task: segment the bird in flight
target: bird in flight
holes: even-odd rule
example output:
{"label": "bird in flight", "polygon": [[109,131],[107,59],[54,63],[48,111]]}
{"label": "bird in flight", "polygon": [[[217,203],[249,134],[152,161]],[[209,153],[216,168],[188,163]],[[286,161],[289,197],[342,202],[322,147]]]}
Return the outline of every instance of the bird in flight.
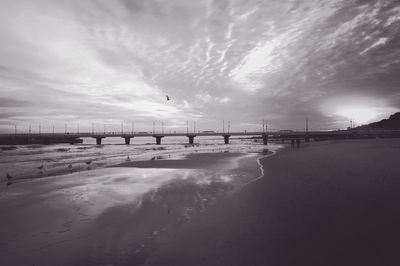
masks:
{"label": "bird in flight", "polygon": [[170,101],[170,99],[168,95],[166,95],[167,101]]}

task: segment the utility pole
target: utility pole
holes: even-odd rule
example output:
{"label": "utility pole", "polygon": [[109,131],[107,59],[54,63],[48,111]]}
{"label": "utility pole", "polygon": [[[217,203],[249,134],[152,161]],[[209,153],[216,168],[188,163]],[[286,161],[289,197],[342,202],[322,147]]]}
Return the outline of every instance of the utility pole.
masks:
{"label": "utility pole", "polygon": [[308,122],[308,118],[306,118],[306,131],[305,138],[305,142],[310,142],[310,139],[308,131],[309,131]]}
{"label": "utility pole", "polygon": [[155,133],[155,121],[153,121],[153,136]]}
{"label": "utility pole", "polygon": [[41,124],[39,124],[38,128],[39,126],[39,134],[41,134]]}
{"label": "utility pole", "polygon": [[308,135],[308,118],[306,118],[306,132]]}
{"label": "utility pole", "polygon": [[14,129],[16,135],[17,133],[17,125],[14,125]]}
{"label": "utility pole", "polygon": [[134,122],[132,120],[132,126],[131,130],[132,132],[130,133],[134,134]]}
{"label": "utility pole", "polygon": [[162,121],[162,134],[164,134],[164,121]]}
{"label": "utility pole", "polygon": [[262,132],[265,133],[265,119],[263,119],[262,122]]}
{"label": "utility pole", "polygon": [[77,125],[77,134],[79,134],[79,122]]}
{"label": "utility pole", "polygon": [[222,123],[223,121],[223,129],[222,130],[224,134],[225,132],[225,124],[223,119]]}
{"label": "utility pole", "polygon": [[64,127],[65,131],[65,134],[67,134],[67,125],[66,123]]}
{"label": "utility pole", "polygon": [[122,121],[121,123],[121,134],[125,133],[124,132],[124,126]]}
{"label": "utility pole", "polygon": [[29,125],[29,134],[31,134],[31,125]]}
{"label": "utility pole", "polygon": [[196,121],[194,121],[193,124],[193,133],[196,133]]}
{"label": "utility pole", "polygon": [[188,135],[189,129],[189,122],[187,119],[186,124],[186,131]]}
{"label": "utility pole", "polygon": [[106,133],[106,124],[103,125],[104,133],[105,135]]}
{"label": "utility pole", "polygon": [[94,123],[92,123],[92,135],[94,135]]}
{"label": "utility pole", "polygon": [[55,130],[55,126],[53,124],[52,129],[52,133],[54,136]]}
{"label": "utility pole", "polygon": [[228,133],[230,133],[230,120],[228,120]]}

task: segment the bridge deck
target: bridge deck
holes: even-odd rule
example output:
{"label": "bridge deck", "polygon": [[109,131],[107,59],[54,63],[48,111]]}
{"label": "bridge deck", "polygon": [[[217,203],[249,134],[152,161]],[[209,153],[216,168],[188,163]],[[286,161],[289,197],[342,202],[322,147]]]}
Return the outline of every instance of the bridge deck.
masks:
{"label": "bridge deck", "polygon": [[192,132],[184,133],[146,133],[104,132],[61,133],[40,133],[30,134],[26,133],[14,134],[0,134],[0,144],[10,145],[19,144],[42,143],[40,144],[61,143],[81,143],[83,137],[90,137],[95,138],[97,144],[101,144],[101,139],[111,137],[116,137],[125,138],[125,144],[130,144],[130,139],[140,137],[154,137],[157,144],[161,144],[161,138],[166,137],[189,137],[189,144],[193,144],[194,137],[209,136],[218,136],[223,137],[226,144],[229,144],[229,138],[233,136],[252,137],[259,137],[263,139],[264,144],[268,144],[268,138],[281,139],[304,139],[308,141],[311,139],[319,139],[352,138],[396,137],[400,137],[400,130],[339,130],[335,131],[279,131],[257,132],[200,132],[196,133]]}

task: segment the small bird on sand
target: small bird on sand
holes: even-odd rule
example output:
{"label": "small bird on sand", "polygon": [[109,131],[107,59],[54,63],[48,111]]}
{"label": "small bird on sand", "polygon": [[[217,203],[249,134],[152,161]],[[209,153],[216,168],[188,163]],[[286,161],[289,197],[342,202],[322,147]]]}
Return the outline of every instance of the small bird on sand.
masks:
{"label": "small bird on sand", "polygon": [[166,95],[167,101],[170,101],[170,99],[168,95]]}
{"label": "small bird on sand", "polygon": [[128,155],[126,160],[128,161],[131,161],[130,157]]}
{"label": "small bird on sand", "polygon": [[37,167],[37,168],[41,170],[45,167],[44,166],[43,164]]}
{"label": "small bird on sand", "polygon": [[91,161],[87,161],[86,164],[89,165],[93,162]]}
{"label": "small bird on sand", "polygon": [[9,180],[6,184],[6,186],[11,186],[9,185],[14,184],[10,181]]}
{"label": "small bird on sand", "polygon": [[8,173],[6,173],[6,176],[7,180],[10,180],[14,178]]}
{"label": "small bird on sand", "polygon": [[68,167],[70,169],[72,169],[72,164],[69,164]]}

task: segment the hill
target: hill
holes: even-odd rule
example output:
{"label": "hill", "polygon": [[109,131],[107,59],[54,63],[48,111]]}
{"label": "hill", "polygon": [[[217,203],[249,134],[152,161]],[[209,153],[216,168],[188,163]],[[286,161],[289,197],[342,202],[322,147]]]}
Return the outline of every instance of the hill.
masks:
{"label": "hill", "polygon": [[400,112],[397,112],[389,117],[389,119],[384,119],[380,121],[371,123],[370,124],[358,127],[358,128],[363,129],[383,129],[400,130]]}

